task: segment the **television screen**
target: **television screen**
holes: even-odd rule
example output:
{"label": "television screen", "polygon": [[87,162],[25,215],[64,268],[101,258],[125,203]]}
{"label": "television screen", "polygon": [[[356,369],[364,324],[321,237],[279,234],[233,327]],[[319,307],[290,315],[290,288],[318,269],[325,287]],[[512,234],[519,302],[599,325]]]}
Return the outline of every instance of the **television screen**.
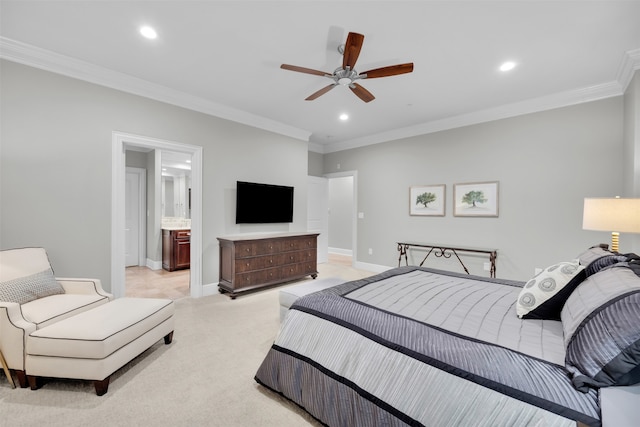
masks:
{"label": "television screen", "polygon": [[236,224],[279,223],[289,223],[293,222],[293,203],[294,199],[293,195],[294,191],[294,187],[237,181],[236,208]]}

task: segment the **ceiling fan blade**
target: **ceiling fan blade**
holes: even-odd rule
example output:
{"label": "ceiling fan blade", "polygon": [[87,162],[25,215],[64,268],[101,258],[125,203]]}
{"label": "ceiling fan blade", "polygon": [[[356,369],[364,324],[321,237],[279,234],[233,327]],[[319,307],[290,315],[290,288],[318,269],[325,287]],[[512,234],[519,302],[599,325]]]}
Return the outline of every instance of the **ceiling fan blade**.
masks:
{"label": "ceiling fan blade", "polygon": [[375,99],[375,98],[370,92],[360,85],[356,83],[352,83],[349,87],[353,92],[355,94],[363,101],[367,103]]}
{"label": "ceiling fan blade", "polygon": [[337,85],[335,83],[327,86],[319,90],[306,98],[304,99],[308,101],[314,100],[332,89]]}
{"label": "ceiling fan blade", "polygon": [[343,68],[346,68],[348,65],[352,71],[354,67],[360,53],[363,43],[364,39],[364,35],[357,33],[349,32],[345,45],[343,57]]}
{"label": "ceiling fan blade", "polygon": [[406,64],[401,64],[379,68],[360,73],[360,75],[366,74],[366,79],[392,76],[402,74],[409,73],[413,71],[413,63],[404,63]]}
{"label": "ceiling fan blade", "polygon": [[310,74],[322,76],[329,75],[330,77],[331,73],[326,73],[322,71],[307,68],[286,64],[281,64],[280,68],[288,70],[293,71]]}

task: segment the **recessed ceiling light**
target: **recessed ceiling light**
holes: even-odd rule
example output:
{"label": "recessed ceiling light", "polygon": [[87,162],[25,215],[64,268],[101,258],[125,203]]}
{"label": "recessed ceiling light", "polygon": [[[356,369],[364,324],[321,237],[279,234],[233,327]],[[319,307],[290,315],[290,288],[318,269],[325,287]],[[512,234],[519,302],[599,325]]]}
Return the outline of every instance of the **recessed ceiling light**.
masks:
{"label": "recessed ceiling light", "polygon": [[499,67],[500,71],[504,72],[509,71],[515,68],[516,64],[516,63],[512,61],[509,61],[505,62]]}
{"label": "recessed ceiling light", "polygon": [[348,120],[349,117],[348,114],[344,113],[339,116],[340,120],[344,121]]}
{"label": "recessed ceiling light", "polygon": [[140,28],[140,34],[144,37],[148,39],[155,39],[157,38],[157,34],[155,30],[152,27],[148,26],[144,26]]}

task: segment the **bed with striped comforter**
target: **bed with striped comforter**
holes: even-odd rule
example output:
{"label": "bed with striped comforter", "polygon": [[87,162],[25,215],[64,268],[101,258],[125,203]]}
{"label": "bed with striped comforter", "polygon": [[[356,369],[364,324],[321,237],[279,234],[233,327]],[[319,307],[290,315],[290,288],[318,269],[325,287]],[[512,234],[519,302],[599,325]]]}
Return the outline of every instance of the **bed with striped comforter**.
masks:
{"label": "bed with striped comforter", "polygon": [[419,267],[402,267],[361,280],[346,283],[298,299],[291,308],[274,343],[255,376],[257,382],[295,402],[322,423],[331,426],[575,426],[577,422],[591,426],[601,425],[597,390],[592,389],[585,393],[575,390],[564,365],[565,351],[561,321],[518,319],[514,305],[523,284],[519,282],[484,278]]}

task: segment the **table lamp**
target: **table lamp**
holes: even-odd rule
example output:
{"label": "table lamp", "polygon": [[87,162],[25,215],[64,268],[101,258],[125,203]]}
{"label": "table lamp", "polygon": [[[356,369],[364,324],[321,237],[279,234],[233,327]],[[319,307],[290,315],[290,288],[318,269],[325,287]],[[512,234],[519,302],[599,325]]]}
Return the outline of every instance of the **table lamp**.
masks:
{"label": "table lamp", "polygon": [[618,253],[619,235],[620,232],[640,233],[640,198],[617,198],[584,198],[583,223],[583,229],[587,230],[608,231],[612,232],[612,239],[611,250]]}

